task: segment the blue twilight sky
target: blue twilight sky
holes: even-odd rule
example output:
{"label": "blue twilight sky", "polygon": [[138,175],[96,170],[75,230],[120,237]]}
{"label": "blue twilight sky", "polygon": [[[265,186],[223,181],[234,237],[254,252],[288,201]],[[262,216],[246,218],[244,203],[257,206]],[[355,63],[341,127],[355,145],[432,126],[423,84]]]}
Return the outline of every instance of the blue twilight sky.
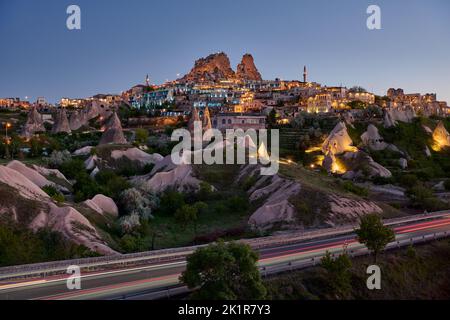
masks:
{"label": "blue twilight sky", "polygon": [[[195,59],[219,51],[226,51],[234,69],[244,53],[252,53],[257,66],[265,79],[301,79],[303,64],[308,66],[311,80],[327,85],[360,85],[381,95],[390,87],[401,87],[410,92],[436,92],[439,99],[450,101],[450,1],[446,0],[316,0],[312,1],[300,0],[166,0],[162,1],[142,0],[0,0],[0,97],[27,97],[34,101],[37,96],[44,96],[53,103],[63,97],[84,97],[99,93],[118,93],[138,83],[143,83],[146,73],[150,74],[153,83],[160,83],[186,73],[192,68]],[[81,6],[82,31],[69,31],[66,27],[66,9],[71,3]],[[382,11],[382,30],[369,31],[366,27],[366,10],[369,4],[378,4]]]}

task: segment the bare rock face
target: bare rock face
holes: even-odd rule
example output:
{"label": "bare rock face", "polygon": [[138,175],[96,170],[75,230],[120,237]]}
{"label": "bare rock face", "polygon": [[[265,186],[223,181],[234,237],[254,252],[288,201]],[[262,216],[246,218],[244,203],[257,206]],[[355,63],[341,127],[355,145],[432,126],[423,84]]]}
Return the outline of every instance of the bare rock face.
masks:
{"label": "bare rock face", "polygon": [[66,111],[63,107],[57,112],[52,130],[52,133],[71,133],[71,130],[67,116]]}
{"label": "bare rock face", "polygon": [[432,134],[434,142],[440,147],[449,147],[450,145],[450,135],[446,129],[442,121],[439,121],[435,129]]}
{"label": "bare rock face", "polygon": [[247,176],[252,176],[258,178],[253,187],[248,192],[250,201],[254,202],[264,198],[265,202],[251,215],[248,222],[251,227],[257,229],[269,229],[275,224],[281,224],[286,225],[295,224],[297,212],[295,208],[289,201],[289,199],[299,193],[301,189],[300,184],[294,181],[285,179],[277,175],[271,176],[259,176],[260,167],[256,165],[247,165],[242,168],[238,179],[238,183]]}
{"label": "bare rock face", "polygon": [[261,81],[262,79],[261,75],[255,65],[254,62],[253,56],[250,54],[245,54],[242,59],[241,63],[237,66],[236,77],[241,80],[246,80]]}
{"label": "bare rock face", "polygon": [[5,184],[17,190],[19,195],[24,198],[34,200],[42,201],[46,201],[50,199],[48,195],[37,185],[27,177],[20,172],[6,166],[0,166],[0,182]]}
{"label": "bare rock face", "polygon": [[190,82],[211,81],[217,81],[227,79],[235,79],[235,74],[231,67],[229,58],[225,53],[221,52],[221,53],[212,54],[206,57],[207,58],[202,58],[196,61],[193,69],[186,75],[180,81]]}
{"label": "bare rock face", "polygon": [[210,113],[208,107],[206,107],[204,111],[203,120],[203,130],[205,131],[211,129],[212,129],[211,119],[210,117]]}
{"label": "bare rock face", "polygon": [[42,117],[39,113],[35,107],[33,107],[30,111],[28,115],[27,120],[22,131],[21,136],[26,137],[24,138],[29,138],[34,134],[37,132],[45,132],[44,121],[43,123]]}
{"label": "bare rock face", "polygon": [[130,149],[122,150],[113,150],[111,153],[111,158],[116,159],[114,160],[120,159],[124,157],[127,158],[132,161],[136,161],[140,163],[141,165],[152,164],[162,160],[163,158],[160,154],[154,153],[156,154],[149,154],[137,148],[128,148]]}
{"label": "bare rock face", "polygon": [[395,108],[388,108],[384,110],[384,125],[386,128],[396,126],[397,122],[398,121],[408,123],[410,123],[416,116],[415,112],[413,108],[409,106],[405,106],[407,107]]}
{"label": "bare rock face", "polygon": [[330,212],[325,222],[329,226],[334,226],[338,225],[336,221],[343,223],[348,223],[356,221],[362,216],[369,214],[378,213],[382,213],[383,211],[379,206],[374,203],[370,201],[359,199],[357,200],[344,197],[340,195],[330,194],[328,197],[327,201],[329,201],[330,207]]}
{"label": "bare rock face", "polygon": [[369,178],[377,177],[388,178],[392,177],[392,173],[387,169],[378,163],[373,160],[369,155],[361,151],[356,152],[347,152],[342,155],[340,159],[344,164],[347,171],[351,171],[355,173],[355,176],[365,176]]}
{"label": "bare rock face", "polygon": [[192,135],[194,132],[194,124],[197,122],[201,121],[200,118],[198,111],[196,107],[193,107],[191,111],[191,115],[188,124],[188,129],[191,133]]}
{"label": "bare rock face", "polygon": [[378,129],[373,124],[369,124],[367,131],[362,134],[361,137],[363,144],[373,150],[378,151],[386,149],[387,145],[384,141],[384,140],[380,135]]}
{"label": "bare rock face", "polygon": [[138,183],[143,183],[155,192],[162,192],[169,188],[182,192],[194,191],[199,189],[201,181],[195,177],[195,174],[192,165],[186,164],[177,165],[172,162],[171,155],[168,155],[162,160],[156,163],[151,173],[146,175],[137,177],[133,179],[133,182]]}
{"label": "bare rock face", "polygon": [[54,186],[56,185],[52,182],[51,182],[37,171],[33,169],[28,167],[21,162],[16,160],[14,160],[9,163],[8,163],[7,167],[16,171],[20,173],[26,177],[32,182],[39,187],[42,188],[45,186]]}
{"label": "bare rock face", "polygon": [[70,117],[69,124],[71,130],[77,130],[87,123],[86,113],[77,111],[74,111],[71,115]]}
{"label": "bare rock face", "polygon": [[334,154],[340,154],[346,151],[350,148],[353,143],[347,131],[347,128],[344,122],[339,122],[331,132],[330,134],[324,142],[322,146],[322,151],[324,154],[328,154],[328,152],[332,152]]}
{"label": "bare rock face", "polygon": [[100,140],[99,145],[110,144],[127,144],[127,141],[124,136],[120,120],[116,113],[114,113],[107,123],[106,129],[102,136]]}
{"label": "bare rock face", "polygon": [[30,225],[30,229],[37,230],[41,228],[49,227],[53,230],[59,232],[72,241],[78,244],[84,245],[93,251],[106,255],[118,254],[108,246],[98,233],[94,226],[90,223],[88,219],[75,209],[71,207],[59,207],[52,203],[48,203],[49,208],[45,211],[43,211],[34,219]]}
{"label": "bare rock face", "polygon": [[107,213],[116,216],[120,215],[119,214],[119,210],[113,199],[112,199],[101,194],[97,194],[94,198],[84,201],[86,202],[83,203],[95,211],[101,214]]}
{"label": "bare rock face", "polygon": [[[12,213],[15,221],[33,230],[37,230],[43,228],[47,228],[61,233],[68,239],[78,244],[82,244],[92,250],[102,254],[116,254],[101,237],[93,225],[80,212],[70,206],[58,207],[40,187],[51,184],[46,178],[33,169],[29,168],[17,161],[13,161],[7,166],[0,166],[0,183],[4,184],[16,191],[10,196],[14,199],[9,203],[0,203],[0,215],[5,214]],[[107,209],[114,208],[111,203],[102,198],[94,198],[95,202],[99,206],[105,207]],[[17,203],[25,203],[32,200],[33,205],[25,213],[23,207],[19,216]]]}

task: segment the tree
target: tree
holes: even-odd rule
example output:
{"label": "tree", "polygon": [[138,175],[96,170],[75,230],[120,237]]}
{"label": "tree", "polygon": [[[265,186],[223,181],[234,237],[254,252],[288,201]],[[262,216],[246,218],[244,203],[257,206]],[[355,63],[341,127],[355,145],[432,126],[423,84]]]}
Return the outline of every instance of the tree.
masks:
{"label": "tree", "polygon": [[140,128],[138,128],[135,133],[136,134],[135,139],[139,144],[146,144],[149,136],[148,130]]}
{"label": "tree", "polygon": [[120,195],[120,202],[126,213],[132,215],[136,215],[142,219],[148,220],[153,218],[153,214],[152,214],[154,203],[151,198],[144,196],[140,191],[135,188],[131,188],[123,191]]}
{"label": "tree", "polygon": [[192,255],[187,258],[187,268],[179,279],[191,289],[196,289],[190,298],[197,299],[220,300],[231,300],[242,299],[253,300],[264,299],[266,295],[266,289],[263,284],[256,263],[258,259],[258,255],[247,244],[231,243],[226,244],[222,241],[196,250]]}
{"label": "tree", "polygon": [[180,225],[186,226],[192,224],[195,238],[197,235],[197,228],[198,216],[200,212],[205,210],[208,207],[206,203],[202,202],[197,202],[193,205],[187,205],[189,204],[184,205],[175,212],[175,216],[174,216],[178,223],[182,224]]}
{"label": "tree", "polygon": [[328,250],[325,255],[321,261],[321,265],[327,272],[329,276],[328,282],[329,282],[334,290],[345,295],[351,288],[351,275],[350,271],[352,264],[350,259],[346,252],[334,259]]}
{"label": "tree", "polygon": [[357,239],[360,243],[365,244],[367,248],[371,251],[374,256],[374,260],[376,263],[378,254],[385,248],[387,244],[395,240],[395,236],[393,230],[383,224],[380,217],[376,214],[370,214],[361,218],[360,225],[360,229],[356,230]]}

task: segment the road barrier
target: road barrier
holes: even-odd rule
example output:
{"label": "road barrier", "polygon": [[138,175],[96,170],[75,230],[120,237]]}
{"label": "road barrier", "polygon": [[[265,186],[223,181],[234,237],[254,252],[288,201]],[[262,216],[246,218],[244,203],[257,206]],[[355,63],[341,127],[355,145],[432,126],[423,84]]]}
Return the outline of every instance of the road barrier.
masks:
{"label": "road barrier", "polygon": [[[182,260],[199,248],[207,246],[205,245],[160,250],[138,253],[68,260],[0,268],[0,281],[5,280],[22,279],[44,277],[51,275],[64,274],[69,266],[74,265],[79,266],[81,270],[90,272],[96,270],[115,269],[128,266],[147,264],[155,264],[163,262],[173,262]],[[359,225],[353,224],[352,225],[308,231],[297,231],[279,235],[251,239],[239,240],[238,242],[249,244],[253,249],[257,250],[265,248],[292,244],[307,240],[336,235],[351,233]],[[391,219],[383,221],[387,225],[394,225],[423,220],[440,218],[449,215],[449,211],[440,211],[432,213]]]}
{"label": "road barrier", "polygon": [[[287,262],[280,263],[269,266],[260,266],[259,269],[262,277],[268,277],[287,272],[304,269],[320,265],[322,259],[325,255],[323,252],[312,258],[301,258]],[[185,286],[181,284],[178,286],[172,286],[163,290],[144,292],[118,296],[116,299],[126,300],[131,299],[146,299],[150,300],[165,299],[187,294],[191,291]],[[445,231],[432,234],[425,236],[419,236],[396,241],[392,242],[386,246],[385,251],[388,251],[397,249],[414,244],[418,244],[447,238],[450,236],[450,232]],[[360,248],[346,251],[351,257],[363,256],[371,253],[365,246]],[[344,248],[333,253],[332,257],[336,258],[340,254],[344,253]]]}

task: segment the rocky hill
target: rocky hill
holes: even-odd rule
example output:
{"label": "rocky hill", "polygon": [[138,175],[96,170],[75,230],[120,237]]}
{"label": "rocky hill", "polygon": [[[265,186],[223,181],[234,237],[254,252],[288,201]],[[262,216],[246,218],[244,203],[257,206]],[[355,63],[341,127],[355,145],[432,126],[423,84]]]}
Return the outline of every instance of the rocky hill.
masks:
{"label": "rocky hill", "polygon": [[229,58],[225,53],[221,52],[221,53],[212,54],[204,58],[198,59],[195,64],[192,70],[180,80],[184,81],[217,81],[223,79],[231,79],[235,78],[235,74],[231,67]]}
{"label": "rocky hill", "polygon": [[213,81],[236,79],[243,80],[262,80],[261,75],[255,65],[252,55],[248,54],[244,55],[241,62],[237,67],[237,72],[235,73],[231,66],[229,58],[224,52],[219,52],[221,53],[212,54],[204,58],[198,59],[190,72],[182,78],[179,81],[190,82]]}
{"label": "rocky hill", "polygon": [[262,79],[261,75],[255,65],[254,62],[253,56],[250,54],[245,54],[242,59],[241,63],[237,66],[236,77],[241,80],[248,80],[261,81]]}

